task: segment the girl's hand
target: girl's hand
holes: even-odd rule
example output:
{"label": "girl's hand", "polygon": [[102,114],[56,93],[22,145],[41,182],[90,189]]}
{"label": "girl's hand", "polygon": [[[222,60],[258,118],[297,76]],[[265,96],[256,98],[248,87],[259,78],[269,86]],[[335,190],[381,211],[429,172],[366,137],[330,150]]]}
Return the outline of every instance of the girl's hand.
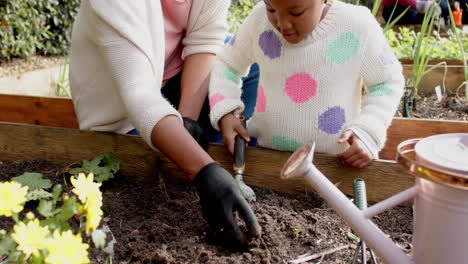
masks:
{"label": "girl's hand", "polygon": [[240,135],[247,142],[251,141],[246,129],[242,125],[240,120],[231,112],[227,114],[220,119],[219,124],[223,138],[224,144],[232,155],[234,151],[235,135]]}
{"label": "girl's hand", "polygon": [[372,155],[365,145],[358,136],[355,135],[352,130],[346,130],[340,137],[338,144],[344,144],[342,143],[347,142],[351,145],[347,150],[342,153],[337,155],[337,159],[338,158],[345,162],[345,164],[349,165],[353,167],[362,168],[369,164],[372,160]]}

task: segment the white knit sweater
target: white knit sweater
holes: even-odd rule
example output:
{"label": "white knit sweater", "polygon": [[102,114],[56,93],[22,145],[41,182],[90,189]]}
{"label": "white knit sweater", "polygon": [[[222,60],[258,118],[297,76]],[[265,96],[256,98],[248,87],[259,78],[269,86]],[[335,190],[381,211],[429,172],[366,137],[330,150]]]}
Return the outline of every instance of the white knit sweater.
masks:
{"label": "white knit sweater", "polygon": [[[70,85],[76,112],[81,129],[125,133],[134,128],[138,129],[145,141],[152,147],[150,136],[154,126],[164,117],[170,115],[181,116],[174,107],[162,97],[160,90],[163,76],[165,57],[163,14],[159,0],[82,0],[79,12],[73,28],[70,64]],[[223,45],[226,26],[225,19],[229,1],[221,0],[193,0],[188,23],[186,36],[183,40],[184,47],[182,58],[197,53],[217,53]]]}
{"label": "white knit sweater", "polygon": [[[241,76],[246,75],[248,68],[254,62],[258,62],[260,69],[260,77],[257,102],[254,115],[248,123],[249,135],[256,138],[260,146],[292,152],[305,142],[316,141],[316,151],[331,154],[337,154],[343,152],[347,146],[338,144],[338,140],[343,131],[349,128],[364,132],[379,149],[383,147],[386,137],[386,132],[398,105],[404,86],[404,79],[401,65],[387,44],[381,28],[367,8],[348,4],[335,0],[331,5],[327,14],[311,34],[298,44],[288,44],[267,20],[264,2],[257,5],[241,27],[239,32],[218,56],[212,74],[209,91],[211,110],[210,115],[213,126],[218,129],[218,122],[226,114],[233,111],[238,115],[245,107],[240,99],[241,91]],[[362,97],[362,82],[367,86],[367,93]]]}

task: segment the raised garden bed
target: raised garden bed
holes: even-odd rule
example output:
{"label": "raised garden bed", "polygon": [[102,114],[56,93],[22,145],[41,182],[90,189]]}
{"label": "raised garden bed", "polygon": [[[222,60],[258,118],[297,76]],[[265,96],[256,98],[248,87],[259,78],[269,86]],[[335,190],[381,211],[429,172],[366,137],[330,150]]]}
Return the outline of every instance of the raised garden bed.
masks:
{"label": "raised garden bed", "polygon": [[[140,137],[68,129],[15,124],[0,123],[0,156],[4,163],[0,165],[0,180],[5,180],[27,171],[41,172],[60,183],[64,180],[55,174],[58,168],[107,152],[114,152],[121,163],[121,171],[114,181],[106,182],[102,189],[104,196],[104,223],[108,225],[116,238],[114,263],[283,263],[306,253],[319,253],[342,246],[350,246],[323,258],[321,263],[350,263],[355,243],[348,227],[301,178],[284,181],[279,179],[279,171],[291,153],[248,147],[247,155],[245,181],[257,191],[258,201],[252,205],[264,232],[262,238],[251,241],[250,250],[243,252],[233,251],[219,245],[219,239],[214,237],[201,217],[197,196],[192,187],[177,182],[181,173],[165,157],[147,147]],[[346,194],[352,195],[352,182],[357,178],[365,178],[367,186],[368,200],[372,203],[380,201],[413,185],[413,180],[403,168],[391,161],[377,161],[360,170],[342,166],[334,157],[317,154],[313,163]],[[391,126],[401,126],[390,134],[389,141],[401,142],[402,137],[412,138],[453,131],[468,132],[467,122],[416,121],[399,120]],[[410,207],[398,207],[374,218],[375,222],[399,244],[407,253],[411,250],[412,214]],[[210,146],[209,153],[226,168],[232,167],[232,161],[223,146],[215,144]],[[105,263],[107,256],[94,248],[92,254],[95,263]],[[1,228],[7,227],[8,222],[0,218]],[[58,165],[36,160],[40,158],[45,159]],[[177,180],[169,183],[168,178]],[[34,160],[24,162],[19,160]]]}
{"label": "raised garden bed", "polygon": [[[320,263],[351,263],[356,243],[350,229],[331,208],[326,205],[320,197],[313,193],[291,195],[275,192],[265,188],[255,188],[258,200],[252,205],[263,231],[262,237],[251,242],[247,251],[234,251],[222,246],[220,240],[209,231],[205,222],[202,218],[197,195],[193,187],[183,184],[169,183],[162,177],[156,177],[149,183],[130,182],[125,175],[117,175],[116,179],[105,183],[101,189],[104,195],[104,223],[109,226],[115,238],[113,263],[281,263],[295,259],[300,255],[308,253],[319,253],[342,246],[350,247],[325,256]],[[408,207],[398,207],[378,216],[373,219],[393,240],[409,253],[411,248],[412,220],[412,210]],[[4,181],[28,171],[40,172],[48,177],[55,183],[63,184],[63,178],[57,176],[57,170],[62,167],[42,160],[33,160],[0,164],[0,181]],[[92,263],[104,263],[109,256],[96,248],[90,250]],[[12,223],[0,217],[0,229],[10,229]]]}

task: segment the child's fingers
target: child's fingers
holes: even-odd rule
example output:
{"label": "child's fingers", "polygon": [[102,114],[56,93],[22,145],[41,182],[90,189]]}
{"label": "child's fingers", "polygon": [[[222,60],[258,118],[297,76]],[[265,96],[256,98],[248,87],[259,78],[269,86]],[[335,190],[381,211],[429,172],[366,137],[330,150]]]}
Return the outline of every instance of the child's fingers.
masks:
{"label": "child's fingers", "polygon": [[342,153],[338,154],[337,157],[341,159],[346,160],[350,158],[351,156],[355,155],[357,150],[356,149],[352,144],[349,148]]}
{"label": "child's fingers", "polygon": [[241,125],[240,125],[236,127],[235,130],[239,136],[240,136],[247,142],[251,141],[250,140],[250,138],[246,129]]}
{"label": "child's fingers", "polygon": [[340,137],[338,141],[339,144],[341,144],[348,141],[349,140],[350,140],[353,134],[352,130],[348,130],[344,131],[342,135]]}
{"label": "child's fingers", "polygon": [[224,144],[232,156],[234,152],[234,138],[236,134],[232,132],[231,133],[227,133],[223,134],[223,140]]}

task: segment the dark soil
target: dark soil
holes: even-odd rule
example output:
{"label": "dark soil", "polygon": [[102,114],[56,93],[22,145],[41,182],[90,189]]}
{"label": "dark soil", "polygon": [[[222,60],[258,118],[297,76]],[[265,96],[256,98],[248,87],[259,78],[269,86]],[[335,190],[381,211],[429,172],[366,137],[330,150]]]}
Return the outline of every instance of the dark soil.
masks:
{"label": "dark soil", "polygon": [[[257,194],[257,201],[252,207],[263,230],[263,236],[250,242],[249,251],[239,252],[220,246],[202,218],[197,194],[191,186],[168,183],[162,178],[155,179],[153,184],[124,181],[122,175],[117,175],[115,179],[105,183],[101,189],[104,195],[104,218],[103,223],[109,226],[117,242],[113,245],[115,254],[112,263],[285,263],[307,253],[320,253],[346,244],[350,247],[325,256],[320,263],[351,263],[357,241],[352,240],[348,234],[351,230],[319,196],[313,193],[295,196],[277,193],[267,189],[254,188]],[[397,207],[373,218],[375,223],[408,253],[411,249],[412,227],[412,212],[411,208]],[[26,171],[43,173],[55,183],[63,183],[63,178],[55,174],[60,167],[41,160],[0,164],[0,181],[5,181]],[[92,248],[90,252],[93,263],[104,263],[108,256],[100,250]],[[0,217],[0,229],[11,229],[12,222],[4,217]],[[35,208],[35,204],[30,204],[26,207]],[[319,263],[319,259],[307,263]]]}
{"label": "dark soil", "polygon": [[[415,107],[412,107],[412,118],[432,119],[443,120],[468,121],[468,101],[463,98],[455,96],[449,96],[443,97],[440,102],[437,101],[437,97],[434,95],[431,96],[423,97],[416,99]],[[399,110],[395,115],[401,118],[403,110],[401,105]]]}

